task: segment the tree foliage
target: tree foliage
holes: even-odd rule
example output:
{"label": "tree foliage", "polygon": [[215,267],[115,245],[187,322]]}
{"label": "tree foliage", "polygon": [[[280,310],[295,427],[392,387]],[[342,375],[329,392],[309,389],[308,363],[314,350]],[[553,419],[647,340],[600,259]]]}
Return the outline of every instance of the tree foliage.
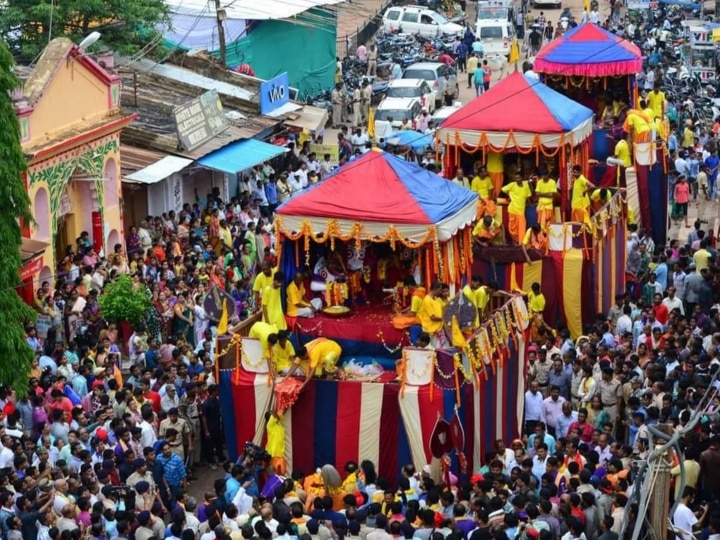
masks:
{"label": "tree foliage", "polygon": [[52,37],[67,37],[79,44],[90,32],[99,31],[103,35],[99,43],[123,54],[134,54],[150,44],[159,43],[159,36],[156,26],[169,23],[169,12],[164,0],[6,0],[0,10],[0,35],[8,42],[15,57],[30,61],[38,56]]}
{"label": "tree foliage", "polygon": [[151,296],[147,288],[143,284],[136,288],[131,277],[122,274],[114,281],[106,285],[98,300],[102,316],[106,321],[119,323],[125,321],[134,326],[143,321],[152,304]]}
{"label": "tree foliage", "polygon": [[0,42],[0,164],[0,227],[0,323],[0,383],[10,385],[20,394],[27,393],[29,373],[34,353],[25,340],[25,323],[34,321],[35,312],[21,300],[16,289],[21,284],[18,271],[22,263],[20,254],[21,238],[20,221],[27,223],[32,221],[29,198],[22,178],[27,166],[20,142],[20,134],[18,122],[10,92],[17,88],[20,83],[13,73],[13,58],[5,43]]}

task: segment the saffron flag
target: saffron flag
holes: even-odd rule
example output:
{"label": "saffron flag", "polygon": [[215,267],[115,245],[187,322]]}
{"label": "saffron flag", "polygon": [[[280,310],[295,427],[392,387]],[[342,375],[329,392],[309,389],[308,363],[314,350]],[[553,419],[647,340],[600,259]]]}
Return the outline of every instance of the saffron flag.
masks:
{"label": "saffron flag", "polygon": [[227,299],[224,299],[222,313],[218,324],[217,331],[218,336],[227,334],[228,329],[229,317],[229,313],[228,308]]}
{"label": "saffron flag", "polygon": [[374,125],[375,120],[374,119],[375,113],[374,115],[374,110],[371,106],[368,113],[368,123],[367,132],[370,139],[374,139],[375,136]]}

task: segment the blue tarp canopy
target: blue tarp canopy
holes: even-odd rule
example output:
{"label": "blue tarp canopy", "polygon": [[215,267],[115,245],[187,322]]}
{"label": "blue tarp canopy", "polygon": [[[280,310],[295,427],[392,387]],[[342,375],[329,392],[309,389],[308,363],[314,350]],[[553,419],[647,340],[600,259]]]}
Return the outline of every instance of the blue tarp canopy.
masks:
{"label": "blue tarp canopy", "polygon": [[254,139],[245,139],[247,140],[236,141],[197,160],[198,164],[204,167],[229,174],[234,174],[251,168],[285,153],[285,148],[270,144]]}

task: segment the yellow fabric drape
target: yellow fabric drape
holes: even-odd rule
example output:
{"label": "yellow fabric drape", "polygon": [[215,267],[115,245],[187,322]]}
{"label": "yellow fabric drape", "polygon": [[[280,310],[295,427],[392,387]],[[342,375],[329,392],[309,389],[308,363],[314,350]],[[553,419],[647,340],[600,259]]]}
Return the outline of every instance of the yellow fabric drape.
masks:
{"label": "yellow fabric drape", "polygon": [[583,253],[581,249],[571,249],[565,252],[563,263],[563,306],[567,323],[572,339],[575,339],[582,335],[582,300],[581,287],[578,286],[582,279]]}
{"label": "yellow fabric drape", "polygon": [[542,283],[542,260],[538,260],[530,263],[525,263],[523,271],[522,290],[527,291],[531,291],[531,285],[536,282],[538,283]]}

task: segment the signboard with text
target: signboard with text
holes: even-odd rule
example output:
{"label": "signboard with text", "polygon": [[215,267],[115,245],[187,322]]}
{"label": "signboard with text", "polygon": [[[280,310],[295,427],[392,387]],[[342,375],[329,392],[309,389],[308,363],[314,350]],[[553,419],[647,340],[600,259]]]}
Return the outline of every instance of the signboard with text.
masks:
{"label": "signboard with text", "polygon": [[336,166],[339,162],[339,148],[338,144],[310,144],[309,149],[311,153],[315,153],[317,160],[321,162],[324,161],[324,157],[327,153],[330,155],[329,162]]}
{"label": "signboard with text", "polygon": [[290,100],[289,81],[288,73],[284,72],[272,79],[261,84],[260,89],[260,114],[268,114],[286,104]]}
{"label": "signboard with text", "polygon": [[174,109],[174,114],[179,141],[184,150],[192,150],[207,142],[220,133],[227,129],[228,125],[219,96],[216,91],[212,90]]}

